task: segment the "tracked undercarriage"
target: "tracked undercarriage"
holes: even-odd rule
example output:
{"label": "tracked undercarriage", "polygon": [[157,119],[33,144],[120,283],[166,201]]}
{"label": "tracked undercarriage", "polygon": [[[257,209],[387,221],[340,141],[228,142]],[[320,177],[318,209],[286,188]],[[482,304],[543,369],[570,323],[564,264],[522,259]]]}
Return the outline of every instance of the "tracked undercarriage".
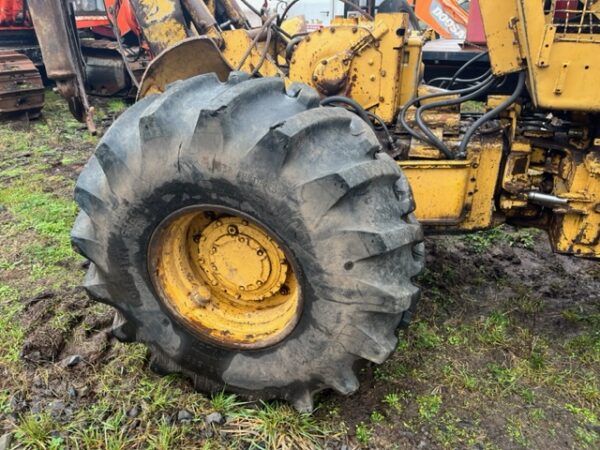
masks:
{"label": "tracked undercarriage", "polygon": [[31,118],[35,118],[39,116],[44,103],[44,88],[41,76],[39,72],[31,60],[24,55],[11,50],[0,51],[0,117],[9,115],[12,116],[24,114]]}

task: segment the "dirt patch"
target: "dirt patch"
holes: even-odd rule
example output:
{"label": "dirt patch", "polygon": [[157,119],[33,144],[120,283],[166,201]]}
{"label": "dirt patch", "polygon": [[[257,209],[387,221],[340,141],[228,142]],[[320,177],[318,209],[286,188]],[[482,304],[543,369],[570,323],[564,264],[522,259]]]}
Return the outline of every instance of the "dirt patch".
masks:
{"label": "dirt patch", "polygon": [[[209,396],[196,393],[188,380],[177,376],[159,377],[149,372],[146,349],[139,344],[120,344],[108,335],[114,313],[109,307],[90,301],[80,288],[86,269],[84,261],[70,250],[68,234],[76,213],[71,202],[73,182],[98,142],[70,118],[66,106],[50,94],[43,120],[26,129],[0,130],[0,334],[0,433],[13,433],[20,446],[28,448],[262,448],[276,434],[284,443],[293,437],[313,449],[318,442],[328,449],[461,448],[583,448],[596,449],[600,444],[600,272],[598,263],[552,254],[545,234],[506,227],[491,232],[460,236],[427,238],[427,269],[419,280],[424,292],[411,328],[401,331],[397,352],[382,366],[367,366],[361,371],[361,390],[347,399],[329,392],[321,394],[314,417],[299,416],[282,403],[248,404],[224,392]],[[100,113],[108,108],[106,103],[95,105]],[[107,125],[112,113],[103,112]]]}

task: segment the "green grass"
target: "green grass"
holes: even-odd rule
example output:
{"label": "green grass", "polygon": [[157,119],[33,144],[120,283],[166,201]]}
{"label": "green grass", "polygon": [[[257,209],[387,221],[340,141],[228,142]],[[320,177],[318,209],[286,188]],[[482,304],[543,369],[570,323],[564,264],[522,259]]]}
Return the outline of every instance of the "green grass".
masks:
{"label": "green grass", "polygon": [[490,230],[477,232],[466,235],[462,238],[475,253],[481,254],[489,250],[493,245],[500,244],[505,244],[512,247],[518,247],[531,250],[535,247],[536,238],[542,233],[538,230],[532,229],[524,229],[513,232],[507,232],[505,227],[501,226]]}
{"label": "green grass", "polygon": [[[79,288],[84,275],[83,260],[72,250],[69,235],[77,210],[71,198],[76,177],[98,140],[70,117],[64,103],[50,92],[43,119],[26,127],[0,126],[0,370],[0,422],[3,432],[12,432],[21,449],[165,449],[188,448],[215,449],[294,449],[341,448],[416,448],[423,440],[427,449],[475,448],[560,448],[566,441],[574,448],[599,449],[600,381],[600,302],[572,294],[580,284],[593,283],[600,272],[593,267],[578,275],[570,272],[581,262],[570,262],[568,271],[556,264],[548,283],[565,304],[540,292],[544,282],[524,266],[517,277],[496,270],[487,252],[518,248],[519,256],[535,250],[542,236],[536,230],[517,230],[506,227],[459,237],[437,238],[432,263],[418,281],[425,289],[416,319],[407,331],[400,331],[397,351],[386,363],[363,369],[361,392],[347,399],[327,392],[318,396],[318,409],[313,416],[299,414],[284,402],[252,403],[227,392],[200,394],[181,376],[158,377],[148,369],[148,351],[144,345],[98,340],[99,358],[65,369],[55,362],[32,363],[20,357],[25,345],[37,331],[51,331],[64,339],[62,357],[71,352],[85,353],[102,332],[89,324],[111,311],[107,306],[89,302]],[[113,100],[97,106],[99,118],[109,119],[125,109],[124,101]],[[70,415],[52,415],[49,402],[60,400],[73,410]],[[226,423],[207,426],[204,418],[213,411],[223,414]],[[190,411],[194,419],[186,423],[176,421],[180,410]],[[552,256],[540,255],[539,264],[552,264]],[[15,399],[25,399],[27,407],[15,407]],[[77,390],[76,400],[69,398],[68,387]],[[49,298],[35,299],[40,293],[51,293]],[[135,407],[135,418],[128,414]]]}
{"label": "green grass", "polygon": [[264,403],[258,408],[242,408],[230,413],[227,423],[222,430],[243,448],[256,449],[269,449],[296,448],[304,450],[309,450],[323,447],[326,440],[341,436],[345,429],[340,426],[335,426],[319,421],[314,417],[308,414],[300,414],[296,412],[288,405]]}

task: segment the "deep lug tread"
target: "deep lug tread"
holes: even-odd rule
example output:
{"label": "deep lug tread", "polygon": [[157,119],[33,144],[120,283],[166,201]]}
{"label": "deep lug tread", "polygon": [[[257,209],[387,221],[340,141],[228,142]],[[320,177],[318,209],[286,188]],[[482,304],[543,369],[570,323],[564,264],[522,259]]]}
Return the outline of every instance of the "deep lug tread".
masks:
{"label": "deep lug tread", "polygon": [[[382,362],[395,346],[394,329],[419,294],[411,279],[423,265],[422,234],[411,213],[414,203],[401,171],[389,157],[380,153],[380,145],[368,124],[342,108],[318,108],[319,96],[307,86],[293,85],[286,90],[282,79],[247,79],[246,75],[234,72],[225,84],[208,75],[176,83],[163,95],[147,97],[122,115],[109,130],[79,179],[75,197],[83,211],[73,230],[73,242],[91,262],[84,286],[92,298],[119,309],[113,333],[121,340],[146,342],[151,352],[151,367],[164,374],[179,372],[191,377],[196,388],[215,392],[226,388],[252,399],[285,398],[302,411],[313,410],[313,394],[329,387],[345,395],[357,391],[359,383],[353,368],[363,360]],[[160,304],[148,277],[147,244],[153,231],[165,214],[198,201],[221,201],[266,221],[290,247],[306,275],[306,301],[311,305],[290,338],[275,346],[255,352],[230,351],[207,344],[184,327]]]}
{"label": "deep lug tread", "polygon": [[100,272],[99,272],[96,264],[92,262],[84,279],[83,286],[90,297],[94,300],[116,307],[116,303],[109,292],[106,282]]}
{"label": "deep lug tread", "polygon": [[359,381],[351,367],[340,367],[335,376],[330,378],[326,380],[327,384],[331,386],[334,390],[340,394],[345,395],[350,395],[357,391],[359,387]]}
{"label": "deep lug tread", "polygon": [[118,310],[115,314],[111,330],[111,334],[117,339],[122,342],[131,343],[136,341],[136,330],[134,324],[126,319]]}

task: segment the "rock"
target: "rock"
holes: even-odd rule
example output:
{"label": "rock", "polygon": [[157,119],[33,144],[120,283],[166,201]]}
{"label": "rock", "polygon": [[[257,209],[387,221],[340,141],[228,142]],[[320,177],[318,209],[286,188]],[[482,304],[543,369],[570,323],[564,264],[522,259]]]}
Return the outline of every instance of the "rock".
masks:
{"label": "rock", "polygon": [[139,410],[138,408],[134,406],[127,412],[127,416],[131,418],[134,418],[138,416],[140,411]]}
{"label": "rock", "polygon": [[33,386],[37,388],[42,388],[44,385],[44,383],[42,379],[39,375],[35,375],[32,381]]}
{"label": "rock", "polygon": [[587,427],[591,432],[595,433],[600,434],[600,425],[598,425],[588,424]]}
{"label": "rock", "polygon": [[67,391],[69,397],[72,398],[76,398],[77,396],[77,391],[74,387],[70,386]]}
{"label": "rock", "polygon": [[39,402],[36,402],[32,404],[30,408],[30,413],[36,415],[36,414],[40,414],[42,412],[42,408]]}
{"label": "rock", "polygon": [[50,413],[53,417],[57,417],[61,415],[64,412],[65,408],[65,403],[60,400],[54,400],[48,405],[48,409]]}
{"label": "rock", "polygon": [[216,424],[221,424],[224,422],[224,418],[222,414],[218,412],[214,412],[206,416],[205,420],[207,424],[207,425]]}
{"label": "rock", "polygon": [[22,353],[21,355],[23,359],[33,362],[40,362],[42,359],[41,351],[35,350],[30,353]]}
{"label": "rock", "polygon": [[26,401],[25,400],[21,398],[19,394],[12,396],[9,403],[10,408],[12,412],[17,413],[21,412],[27,405]]}
{"label": "rock", "polygon": [[81,362],[81,358],[82,359],[80,355],[70,355],[72,356],[68,356],[61,361],[60,364],[61,366],[66,368],[68,367],[72,367],[76,365]]}
{"label": "rock", "polygon": [[83,386],[78,389],[78,393],[79,397],[84,397],[90,392],[90,388],[87,386]]}
{"label": "rock", "polygon": [[0,450],[9,450],[11,446],[13,435],[12,433],[6,433],[0,437]]}
{"label": "rock", "polygon": [[180,410],[177,414],[177,420],[180,422],[190,422],[193,418],[193,414],[186,410]]}

